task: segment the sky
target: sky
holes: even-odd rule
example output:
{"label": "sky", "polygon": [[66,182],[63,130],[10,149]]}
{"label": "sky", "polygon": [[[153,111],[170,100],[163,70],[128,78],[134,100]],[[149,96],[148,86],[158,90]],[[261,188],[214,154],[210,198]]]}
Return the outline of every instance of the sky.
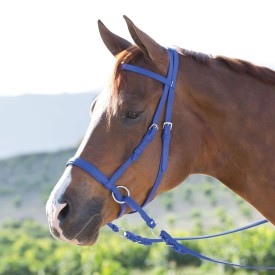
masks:
{"label": "sky", "polygon": [[148,0],[128,1],[120,0],[113,1],[101,0],[79,1],[63,0],[0,0],[0,95],[43,94],[75,93],[95,90],[99,90],[106,84],[113,65],[114,59],[100,39],[96,20],[100,19],[113,32],[131,41],[123,16],[125,14],[140,28],[165,47],[175,45],[188,49],[201,52],[240,58],[257,64],[275,69],[275,41],[274,34],[275,18],[274,14],[275,2],[263,0],[259,1],[233,0],[229,1],[219,0],[177,0],[162,1]]}

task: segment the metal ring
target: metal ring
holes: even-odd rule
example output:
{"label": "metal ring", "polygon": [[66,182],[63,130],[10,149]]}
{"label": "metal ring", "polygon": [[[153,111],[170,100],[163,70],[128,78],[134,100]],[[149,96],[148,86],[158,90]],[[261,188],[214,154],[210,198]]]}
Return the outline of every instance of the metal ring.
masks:
{"label": "metal ring", "polygon": [[[124,201],[119,201],[115,196],[114,192],[112,192],[112,196],[115,202],[116,202],[120,204],[124,204],[126,202]],[[130,191],[124,186],[116,186],[117,189],[121,188],[125,190],[126,190],[128,198],[129,196],[130,198]]]}
{"label": "metal ring", "polygon": [[[164,229],[162,227],[158,222],[154,228],[150,228],[152,235],[156,238],[158,238],[159,237],[162,230]],[[154,229],[158,226],[160,231],[158,236],[155,234]]]}
{"label": "metal ring", "polygon": [[118,227],[119,231],[117,233],[122,239],[126,239],[125,236],[125,234],[126,230],[122,227]]}

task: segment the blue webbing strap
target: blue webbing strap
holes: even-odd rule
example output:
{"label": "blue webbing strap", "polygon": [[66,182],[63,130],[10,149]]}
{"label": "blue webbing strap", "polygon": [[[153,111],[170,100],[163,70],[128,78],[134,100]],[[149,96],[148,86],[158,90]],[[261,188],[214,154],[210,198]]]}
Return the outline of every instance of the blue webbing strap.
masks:
{"label": "blue webbing strap", "polygon": [[123,70],[127,70],[133,72],[149,77],[160,82],[164,84],[170,85],[169,79],[160,75],[145,69],[139,67],[134,65],[128,64],[122,64],[121,67]]}
{"label": "blue webbing strap", "polygon": [[[74,157],[67,162],[66,166],[73,165],[77,166],[85,171],[94,178],[106,188],[112,192],[113,192],[115,196],[119,201],[123,201],[123,197],[117,188],[116,189],[115,183],[122,175],[131,164],[136,161],[148,144],[152,141],[157,132],[158,128],[154,127],[150,127],[140,143],[136,148],[133,153],[127,161],[121,165],[109,179],[96,167],[90,163],[83,159]],[[121,203],[121,211],[118,217],[120,217],[125,213],[126,209],[126,203]]]}
{"label": "blue webbing strap", "polygon": [[[139,67],[128,64],[123,64],[122,66],[123,70],[126,70],[144,75],[151,78],[159,81],[164,84],[165,84],[164,88],[163,93],[158,104],[155,114],[152,121],[152,126],[158,124],[159,118],[164,106],[164,105],[167,100],[166,110],[165,114],[171,119],[173,99],[173,93],[175,89],[175,85],[177,76],[178,60],[178,53],[174,50],[168,49],[169,58],[170,60],[168,72],[166,78],[157,74]],[[170,133],[171,127],[169,127],[169,133],[167,133],[166,124],[164,126],[162,138],[162,150],[159,168],[155,182],[151,191],[149,195],[145,201],[142,206],[143,207],[149,203],[152,199],[157,190],[162,178],[163,174],[167,169],[168,165],[169,146],[170,140]],[[131,214],[136,212],[134,210]],[[158,80],[162,78],[162,81]],[[177,66],[175,69],[175,65]]]}
{"label": "blue webbing strap", "polygon": [[[167,105],[166,106],[165,121],[163,125],[162,144],[162,150],[160,164],[157,176],[153,187],[149,195],[144,203],[142,207],[146,206],[153,198],[158,188],[162,178],[163,174],[168,169],[169,146],[171,137],[170,131],[171,133],[172,123],[171,124],[172,107],[173,103],[175,86],[177,77],[178,65],[179,61],[178,54],[175,50],[168,49],[168,53],[170,58],[170,64],[167,76],[167,79],[169,79],[169,86],[164,86],[164,93],[168,93]],[[153,121],[157,121],[161,111],[157,110],[155,115]],[[165,101],[161,104],[164,105]]]}
{"label": "blue webbing strap", "polygon": [[156,134],[158,129],[155,127],[153,126],[149,128],[147,132],[144,136],[139,144],[134,150],[133,154],[129,157],[127,161],[120,166],[114,173],[111,177],[107,186],[110,185],[108,184],[114,185],[115,183],[123,174],[132,163],[137,160],[147,146],[153,139]]}
{"label": "blue webbing strap", "polygon": [[[67,162],[66,167],[70,165],[74,165],[80,168],[86,172],[92,177],[95,179],[106,188],[112,192],[113,192],[115,196],[119,201],[123,201],[123,197],[119,191],[114,184],[112,185],[108,185],[109,181],[109,179],[96,167],[90,163],[83,159],[74,157]],[[118,217],[120,217],[125,213],[126,209],[126,204],[121,204],[121,211]]]}
{"label": "blue webbing strap", "polygon": [[[183,245],[177,242],[180,240],[195,240],[212,238],[237,232],[257,226],[265,223],[269,221],[264,220],[251,224],[252,225],[242,227],[234,230],[226,231],[221,233],[209,235],[192,237],[180,238],[174,238],[168,234],[165,230],[161,230],[160,235],[160,239],[145,238],[135,234],[129,231],[124,231],[124,238],[136,243],[144,245],[151,245],[154,243],[166,242],[164,243],[171,248],[176,252],[180,254],[189,254],[200,259],[215,263],[227,265],[235,267],[239,267],[247,269],[262,270],[275,270],[275,267],[269,266],[250,266],[233,263],[228,262],[214,259],[206,256],[202,254],[190,249]],[[155,221],[149,217],[139,205],[129,197],[126,197],[126,201],[130,207],[140,214],[143,219],[145,220],[147,225],[152,229],[156,226]],[[110,222],[108,225],[114,232],[118,233],[120,228]]]}
{"label": "blue webbing strap", "polygon": [[173,61],[173,63],[171,79],[168,98],[167,101],[165,117],[165,121],[163,125],[163,144],[161,162],[162,171],[165,172],[168,168],[168,163],[169,149],[171,136],[172,124],[172,112],[174,97],[174,91],[176,87],[177,74],[178,68],[179,58],[178,60],[178,55],[173,52],[173,54],[171,57]]}
{"label": "blue webbing strap", "polygon": [[124,197],[125,201],[130,208],[134,211],[139,213],[139,214],[146,223],[148,227],[153,228],[157,225],[156,224],[153,219],[149,217],[139,204],[134,201],[131,197]]}
{"label": "blue webbing strap", "polygon": [[229,266],[245,268],[245,269],[264,270],[275,270],[275,265],[274,267],[270,266],[269,267],[265,266],[250,266],[232,263],[218,260],[211,258],[192,250],[183,245],[179,243],[166,232],[167,231],[162,230],[160,234],[161,239],[169,246],[178,253],[183,254],[189,254],[200,259],[215,263],[229,265]]}
{"label": "blue webbing strap", "polygon": [[[177,241],[184,241],[197,240],[208,239],[227,235],[243,231],[264,224],[268,222],[269,221],[265,219],[239,228],[222,232],[214,234],[204,235],[200,236],[184,237],[175,237],[173,238]],[[160,238],[149,238],[140,236],[133,233],[129,231],[125,231],[124,236],[125,238],[130,240],[134,242],[145,242],[148,244],[159,243],[164,242],[164,240]],[[111,224],[110,228],[115,232],[117,233],[119,231],[119,227],[114,224]]]}
{"label": "blue webbing strap", "polygon": [[90,163],[80,158],[72,157],[72,159],[71,157],[65,166],[74,165],[82,169],[87,172],[100,183],[103,185],[105,185],[108,183],[109,179],[99,170],[93,165]]}

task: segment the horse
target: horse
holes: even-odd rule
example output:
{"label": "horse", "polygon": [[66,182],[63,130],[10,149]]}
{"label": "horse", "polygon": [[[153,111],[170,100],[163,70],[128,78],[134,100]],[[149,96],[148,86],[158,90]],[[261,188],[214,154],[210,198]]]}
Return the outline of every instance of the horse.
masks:
{"label": "horse", "polygon": [[[77,245],[93,245],[97,240],[100,228],[121,216],[141,207],[162,193],[177,187],[191,174],[202,174],[209,175],[217,179],[253,206],[275,226],[275,212],[273,208],[275,200],[275,128],[273,129],[275,118],[275,72],[270,69],[258,66],[246,61],[219,56],[212,56],[177,48],[172,51],[160,45],[146,33],[137,27],[128,17],[124,16],[131,36],[135,45],[111,32],[102,22],[98,21],[100,35],[107,48],[115,58],[114,68],[108,85],[91,104],[90,112],[91,116],[89,127],[75,155],[75,159],[83,159],[83,168],[74,161],[68,164],[60,179],[52,191],[46,205],[46,210],[50,231],[55,238]],[[171,121],[167,121],[165,112],[172,104],[162,102],[163,90],[166,86],[171,62],[171,52],[178,57],[178,70],[175,76],[176,84],[172,81],[169,87],[174,89],[174,100]],[[160,183],[154,189],[154,184],[161,165],[165,167]],[[162,133],[171,130],[171,141],[169,147],[163,148],[170,136],[163,141]],[[140,148],[143,141],[149,139],[153,131],[154,137],[139,153],[135,148]],[[134,208],[124,203],[127,197],[135,201]],[[110,184],[114,174],[123,167],[123,172]],[[124,166],[132,155],[137,156],[128,167]],[[94,171],[89,175],[84,166]],[[153,121],[158,109],[158,121]],[[132,68],[141,68],[141,74]],[[167,161],[161,159],[164,154]],[[159,109],[160,104],[165,107]]]}

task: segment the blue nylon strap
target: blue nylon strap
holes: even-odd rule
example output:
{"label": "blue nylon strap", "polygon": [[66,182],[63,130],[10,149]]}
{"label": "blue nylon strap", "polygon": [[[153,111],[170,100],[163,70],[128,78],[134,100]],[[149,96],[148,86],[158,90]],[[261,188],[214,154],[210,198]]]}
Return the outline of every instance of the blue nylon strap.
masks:
{"label": "blue nylon strap", "polygon": [[218,237],[235,233],[249,229],[253,228],[254,227],[264,224],[264,223],[268,223],[268,220],[265,219],[242,227],[235,229],[222,232],[214,234],[199,236],[190,237],[180,238],[176,238],[174,239],[178,241],[187,240],[195,240],[206,239]]}
{"label": "blue nylon strap", "polygon": [[162,111],[164,106],[167,99],[169,88],[169,86],[165,86],[163,92],[163,93],[160,99],[155,113],[152,121],[152,124],[156,124],[157,125]]}
{"label": "blue nylon strap", "polygon": [[[129,231],[124,231],[124,238],[136,243],[144,245],[151,245],[155,243],[165,242],[167,246],[168,246],[176,252],[180,254],[189,254],[200,259],[215,263],[221,264],[248,269],[259,270],[275,270],[275,267],[269,266],[270,267],[264,266],[250,266],[244,265],[218,260],[211,258],[192,250],[176,241],[181,240],[195,240],[212,238],[242,231],[268,222],[267,220],[262,220],[262,221],[254,223],[248,226],[246,226],[233,230],[231,230],[216,234],[202,236],[179,238],[174,238],[167,233],[166,231],[162,230],[160,234],[160,239],[145,238],[141,236],[135,234]],[[119,233],[119,227],[109,222],[108,226],[115,232]],[[146,220],[150,221],[150,218],[146,214]],[[140,213],[138,209],[135,210]]]}
{"label": "blue nylon strap", "polygon": [[[167,77],[164,77],[160,75],[147,70],[133,65],[127,64],[122,64],[122,68],[123,70],[127,70],[133,72],[144,75],[160,82],[164,84],[165,84],[163,93],[161,97],[152,122],[153,124],[157,124],[162,110],[167,98],[168,93],[171,85],[172,79],[173,74],[176,69],[177,72],[177,68],[174,69],[174,55],[178,56],[177,52],[171,49],[168,49],[168,52],[170,60]],[[171,111],[172,113],[172,108]]]}
{"label": "blue nylon strap", "polygon": [[206,256],[190,249],[183,245],[179,243],[166,232],[167,231],[162,230],[160,234],[161,239],[169,246],[178,253],[183,254],[189,254],[197,258],[211,262],[221,264],[227,265],[235,267],[239,267],[247,269],[262,270],[275,270],[275,265],[274,267],[270,266],[269,267],[265,266],[250,266],[232,263],[214,259]]}
{"label": "blue nylon strap", "polygon": [[[84,160],[84,159],[73,157],[67,162],[66,167],[70,165],[74,165],[82,169],[86,172],[101,184],[106,188],[113,192],[116,197],[119,201],[123,201],[123,197],[119,191],[114,184],[110,185],[109,183],[109,179],[96,167],[90,163]],[[126,204],[121,204],[121,211],[118,217],[120,217],[125,213],[126,209]]]}
{"label": "blue nylon strap", "polygon": [[127,230],[124,234],[124,237],[127,239],[133,241],[131,242],[136,242],[143,245],[152,245],[152,241],[151,243],[150,239],[147,239],[133,233],[128,231]]}
{"label": "blue nylon strap", "polygon": [[162,137],[163,141],[162,151],[161,162],[161,167],[163,172],[166,172],[167,168],[168,170],[168,166],[169,148],[171,136],[171,127],[169,124],[165,124],[163,129],[163,133]]}
{"label": "blue nylon strap", "polygon": [[[168,49],[169,59],[170,57],[170,62],[167,76],[166,78],[162,76],[142,68],[133,65],[127,64],[122,64],[122,69],[144,75],[161,82],[161,83],[165,84],[163,93],[157,107],[152,123],[153,126],[157,125],[160,115],[171,89],[175,89],[177,67],[174,69],[174,62],[178,67],[178,53],[172,49]],[[151,133],[149,128],[149,130],[140,143],[134,151],[132,155],[112,176],[106,187],[111,186],[119,179],[126,170],[132,163],[132,162],[137,160],[147,146],[153,139],[157,131],[157,127],[151,127]],[[156,180],[150,193],[142,207],[149,203],[153,197],[160,183],[163,173],[167,170],[168,166],[169,145],[170,139],[170,129],[166,131],[167,127],[165,127],[163,135],[163,139],[162,154],[160,162],[160,167],[162,171],[159,170]],[[168,99],[170,103],[167,103],[167,106],[172,104],[174,100]],[[168,113],[172,113],[172,106],[168,109]],[[136,213],[135,209],[134,211],[130,213]]]}
{"label": "blue nylon strap", "polygon": [[162,178],[163,174],[162,168],[160,164],[158,172],[153,188],[152,188],[150,193],[146,200],[143,204],[142,207],[145,207],[153,198],[153,197],[155,194],[158,188]]}
{"label": "blue nylon strap", "polygon": [[162,76],[158,74],[145,69],[139,67],[134,65],[128,64],[122,64],[122,69],[125,70],[137,73],[143,75],[144,75],[160,82],[166,85],[170,85],[170,83],[167,79],[167,78]]}
{"label": "blue nylon strap", "polygon": [[[167,101],[166,110],[166,116],[171,122],[172,107],[174,96],[174,90],[176,86],[177,73],[179,61],[178,58],[178,53],[174,50],[168,48],[169,59],[170,57],[170,62],[167,77],[167,81],[169,82],[169,86],[165,86],[164,89],[163,94],[160,100],[156,111],[153,119],[153,123],[157,125],[162,110],[166,101]],[[163,174],[167,170],[168,166],[169,148],[170,141],[171,137],[170,133],[172,124],[165,124],[164,126],[162,138],[163,143],[162,144],[162,150],[159,170],[154,184],[149,195],[144,203],[142,207],[146,206],[152,199],[158,188],[162,178]]]}
{"label": "blue nylon strap", "polygon": [[114,173],[111,177],[109,181],[106,186],[111,185],[113,186],[115,183],[123,174],[132,163],[138,159],[141,154],[147,146],[153,139],[156,134],[158,129],[155,127],[150,127],[140,143],[139,144],[134,150],[133,154],[129,157],[127,161],[120,166]]}
{"label": "blue nylon strap", "polygon": [[[155,243],[165,242],[168,246],[176,252],[180,254],[189,254],[200,259],[215,263],[227,265],[235,267],[239,267],[247,269],[260,270],[275,270],[275,267],[269,266],[270,267],[262,266],[250,266],[233,263],[228,262],[214,259],[206,256],[193,250],[192,250],[185,246],[177,242],[177,240],[195,240],[202,239],[211,238],[228,234],[237,232],[254,227],[261,224],[268,222],[267,220],[264,220],[253,224],[249,226],[242,227],[238,229],[232,230],[217,234],[202,236],[182,238],[174,238],[169,235],[166,231],[162,230],[160,234],[161,239],[156,239],[144,238],[129,231],[124,231],[124,237],[132,242],[136,242],[143,245],[151,245]],[[119,228],[112,224],[108,224],[114,232],[119,232]]]}
{"label": "blue nylon strap", "polygon": [[[263,224],[268,223],[268,220],[265,219],[239,228],[222,232],[214,234],[204,235],[200,236],[184,237],[175,237],[173,238],[177,241],[187,241],[198,240],[214,238],[231,234],[243,231],[249,229],[250,229]],[[141,236],[137,237],[141,240],[146,241],[146,243],[152,243],[150,244],[164,242],[164,240],[159,238],[158,239],[154,238],[146,238]],[[118,232],[119,231],[119,227],[114,224],[110,223],[108,225],[114,232]],[[125,231],[125,238],[127,238],[127,233],[130,233],[131,236],[134,236],[135,234],[129,231]],[[131,240],[131,238],[128,239]]]}
{"label": "blue nylon strap", "polygon": [[177,75],[179,61],[178,54],[174,51],[172,51],[171,56],[171,57],[173,60],[173,68],[171,69],[172,71],[172,76],[169,92],[168,100],[166,108],[165,121],[166,122],[171,122],[172,111],[174,98],[174,91],[176,87]]}
{"label": "blue nylon strap", "polygon": [[84,159],[74,157],[70,159],[69,160],[65,166],[74,165],[82,169],[88,173],[100,183],[103,185],[105,185],[107,184],[109,180],[100,170],[90,163],[84,160]]}
{"label": "blue nylon strap", "polygon": [[[169,94],[171,89],[171,84],[174,88],[175,87],[176,81],[174,81],[174,85],[172,85],[173,79],[174,79],[173,75],[174,71],[174,58],[175,55],[177,60],[178,58],[178,54],[175,50],[169,49],[168,48],[168,53],[170,62],[166,79],[169,84],[164,87],[164,89],[162,97],[161,97],[159,105],[156,111],[153,119],[153,123],[157,124],[158,121],[162,110],[163,110],[163,107],[167,99],[167,95],[169,98]],[[168,111],[172,113],[172,108]],[[175,68],[176,71],[179,69],[177,68],[179,67]]]}
{"label": "blue nylon strap", "polygon": [[174,91],[176,87],[177,74],[179,61],[178,54],[174,51],[169,51],[170,55],[170,59],[173,60],[173,66],[171,70],[172,71],[168,97],[167,101],[165,117],[165,122],[163,128],[163,146],[162,151],[161,164],[163,172],[165,172],[168,168],[169,147],[170,143],[171,135],[170,133],[172,128],[172,112],[174,97]]}
{"label": "blue nylon strap", "polygon": [[156,224],[153,219],[150,218],[138,203],[136,203],[131,197],[127,197],[126,196],[125,201],[132,210],[138,212],[140,216],[144,219],[148,227],[153,228],[157,225]]}
{"label": "blue nylon strap", "polygon": [[113,232],[118,233],[119,231],[119,227],[113,223],[109,222],[111,223],[107,223],[107,227],[108,225],[112,230]]}
{"label": "blue nylon strap", "polygon": [[140,143],[134,151],[131,157],[134,160],[132,161],[136,161],[142,153],[147,146],[153,139],[156,134],[158,129],[155,126],[151,126],[148,131]]}

